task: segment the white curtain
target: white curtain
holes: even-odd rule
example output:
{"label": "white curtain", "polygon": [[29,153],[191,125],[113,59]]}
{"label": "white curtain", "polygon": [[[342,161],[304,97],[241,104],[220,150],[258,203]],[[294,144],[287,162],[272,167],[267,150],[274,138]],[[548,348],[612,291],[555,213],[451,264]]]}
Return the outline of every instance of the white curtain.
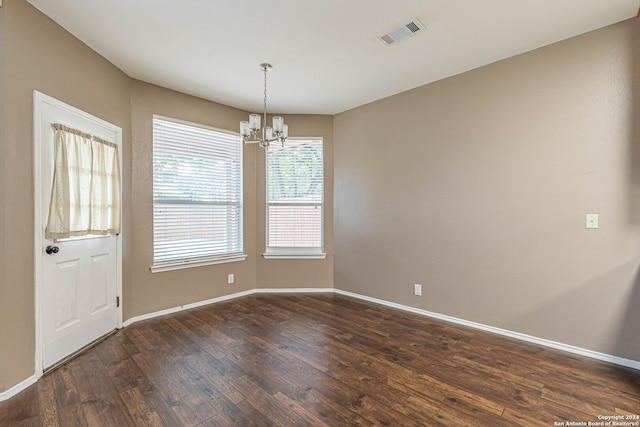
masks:
{"label": "white curtain", "polygon": [[49,215],[45,235],[48,239],[65,238],[74,236],[118,234],[120,230],[120,175],[117,145],[59,124],[54,124],[55,134],[55,163]]}

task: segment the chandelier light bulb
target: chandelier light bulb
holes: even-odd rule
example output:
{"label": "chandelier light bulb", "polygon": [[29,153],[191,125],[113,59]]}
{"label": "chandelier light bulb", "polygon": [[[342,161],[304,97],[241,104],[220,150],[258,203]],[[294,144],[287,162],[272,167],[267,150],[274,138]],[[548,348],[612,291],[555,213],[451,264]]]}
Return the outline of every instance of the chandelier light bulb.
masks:
{"label": "chandelier light bulb", "polygon": [[258,114],[250,114],[249,119],[250,129],[255,132],[255,131],[259,131],[261,127],[261,116]]}
{"label": "chandelier light bulb", "polygon": [[240,124],[240,134],[244,137],[248,137],[250,134],[250,125],[248,121],[241,121]]}
{"label": "chandelier light bulb", "polygon": [[273,117],[273,131],[277,133],[275,134],[279,134],[282,131],[284,123],[284,119],[282,117],[276,116],[277,117]]}

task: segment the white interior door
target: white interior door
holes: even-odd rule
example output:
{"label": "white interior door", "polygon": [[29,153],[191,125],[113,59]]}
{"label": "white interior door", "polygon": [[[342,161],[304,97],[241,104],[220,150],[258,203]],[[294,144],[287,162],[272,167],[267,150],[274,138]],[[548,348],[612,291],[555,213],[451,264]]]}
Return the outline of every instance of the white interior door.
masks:
{"label": "white interior door", "polygon": [[44,237],[44,230],[48,219],[54,163],[54,136],[53,123],[60,123],[118,144],[121,152],[121,129],[49,97],[36,92],[34,96],[35,113],[35,161],[39,176],[39,188],[35,197],[40,199],[36,204],[36,317],[39,324],[41,368],[49,367],[117,328],[121,317],[117,296],[121,285],[120,272],[121,265],[119,236],[89,236],[80,238],[49,240]]}
{"label": "white interior door", "polygon": [[48,367],[80,349],[100,337],[116,329],[118,321],[116,302],[116,247],[115,236],[55,242],[46,242],[51,246],[58,248],[58,253],[47,254],[45,249],[43,292],[44,299],[43,310],[44,368]]}

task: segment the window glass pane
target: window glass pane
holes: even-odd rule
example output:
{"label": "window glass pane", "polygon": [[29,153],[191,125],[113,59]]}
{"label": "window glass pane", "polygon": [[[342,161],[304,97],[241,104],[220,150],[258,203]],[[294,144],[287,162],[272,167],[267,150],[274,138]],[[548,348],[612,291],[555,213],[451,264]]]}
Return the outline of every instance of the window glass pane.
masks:
{"label": "window glass pane", "polygon": [[154,263],[182,260],[186,261],[237,255],[242,253],[242,146],[239,136],[233,134],[196,125],[164,119],[154,118],[153,124],[154,138],[153,154],[154,248]]}
{"label": "window glass pane", "polygon": [[284,148],[275,144],[267,149],[267,247],[276,248],[323,248],[323,151],[322,140],[288,139]]}

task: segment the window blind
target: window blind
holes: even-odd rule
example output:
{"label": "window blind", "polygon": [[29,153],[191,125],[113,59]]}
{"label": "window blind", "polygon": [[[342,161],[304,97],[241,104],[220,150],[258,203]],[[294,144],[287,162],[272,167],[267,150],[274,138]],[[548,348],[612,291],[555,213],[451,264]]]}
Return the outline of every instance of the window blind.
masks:
{"label": "window blind", "polygon": [[242,187],[242,145],[238,135],[193,124],[155,117],[153,121],[153,215],[154,237],[154,264],[200,262],[207,259],[213,260],[241,255],[243,250],[242,222],[243,212]]}
{"label": "window blind", "polygon": [[323,174],[323,143],[321,139],[307,140],[289,138],[283,148],[277,144],[269,145],[267,152],[267,253],[269,249],[288,248],[298,248],[317,249],[320,253],[323,247],[324,197]]}

